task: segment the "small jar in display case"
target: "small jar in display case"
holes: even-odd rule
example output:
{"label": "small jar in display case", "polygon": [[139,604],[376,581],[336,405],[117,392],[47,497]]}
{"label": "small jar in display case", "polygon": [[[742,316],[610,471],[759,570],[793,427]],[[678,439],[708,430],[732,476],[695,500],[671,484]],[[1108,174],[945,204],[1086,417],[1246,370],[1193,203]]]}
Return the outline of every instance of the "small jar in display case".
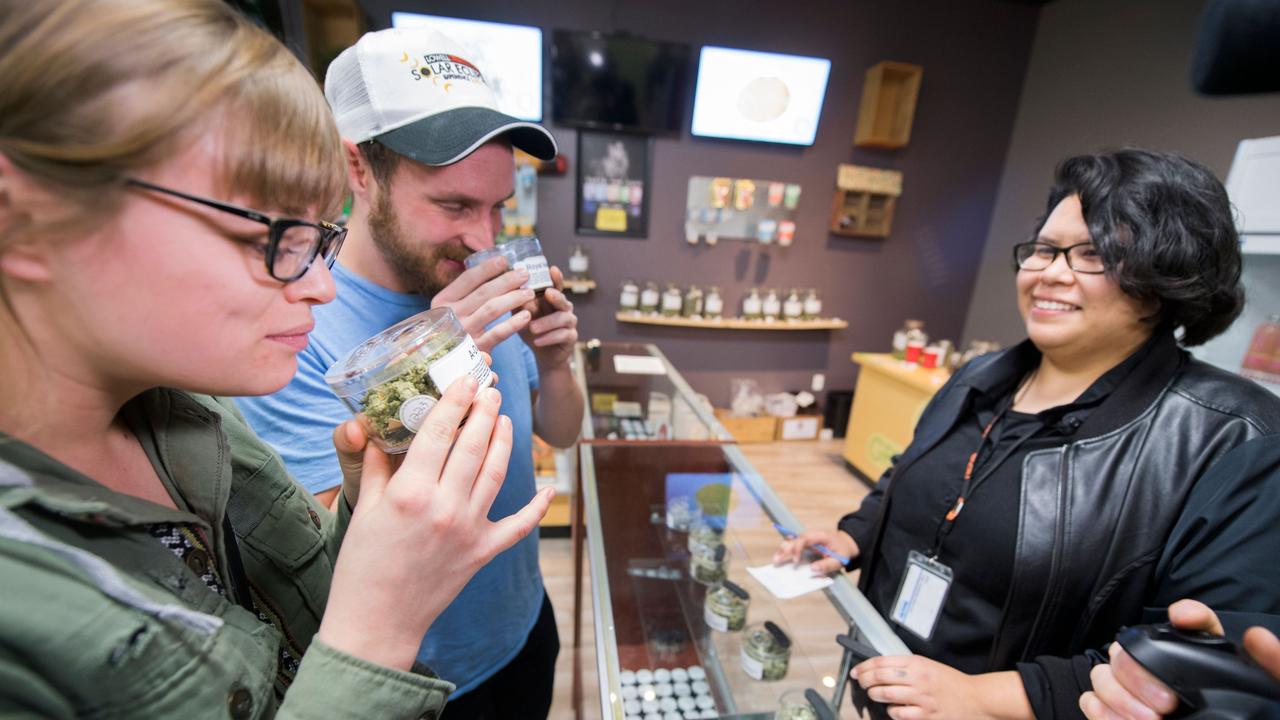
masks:
{"label": "small jar in display case", "polygon": [[574,246],[572,253],[569,258],[568,264],[571,278],[578,281],[584,281],[589,280],[590,260],[584,246],[580,244]]}
{"label": "small jar in display case", "polygon": [[705,516],[696,516],[688,526],[688,532],[687,547],[691,553],[699,547],[712,547],[723,544],[724,523],[722,518],[711,519]]}
{"label": "small jar in display case", "polygon": [[667,288],[662,296],[661,303],[661,315],[665,317],[674,317],[679,316],[683,303],[683,298],[678,287],[673,283],[668,283]]}
{"label": "small jar in display case", "polygon": [[781,302],[778,296],[776,289],[770,288],[765,293],[762,303],[762,314],[765,321],[775,321],[779,319],[781,312]]}
{"label": "small jar in display case", "polygon": [[815,320],[822,317],[822,301],[816,290],[812,288],[808,290],[803,302],[803,310],[802,317],[806,320]]}
{"label": "small jar in display case", "polygon": [[814,689],[800,689],[796,688],[788,691],[781,696],[778,709],[774,716],[774,720],[836,720],[836,716],[828,703]]}
{"label": "small jar in display case", "polygon": [[723,299],[719,287],[715,286],[711,286],[704,297],[703,312],[704,317],[710,319],[721,319],[723,311]]}
{"label": "small jar in display case", "polygon": [[639,312],[640,306],[640,290],[636,283],[629,279],[624,280],[620,288],[619,299],[619,311],[623,313],[633,314]]}
{"label": "small jar in display case", "polygon": [[758,320],[762,319],[762,300],[758,288],[752,287],[744,298],[742,304],[742,318],[748,320]]}
{"label": "small jar in display case", "polygon": [[715,630],[723,632],[736,632],[744,627],[751,595],[747,591],[728,579],[707,589],[704,604],[704,619],[708,626]]}
{"label": "small jar in display case", "polygon": [[681,311],[681,316],[688,318],[701,318],[703,314],[704,297],[703,292],[697,285],[691,285],[686,292],[684,296]]}
{"label": "small jar in display case", "polygon": [[640,294],[640,311],[645,314],[657,314],[661,299],[661,295],[655,282],[648,280]]}
{"label": "small jar in display case", "polygon": [[798,289],[792,288],[786,297],[783,303],[783,318],[789,321],[793,321],[801,319],[803,312],[804,304]]}
{"label": "small jar in display case", "polygon": [[690,575],[694,580],[703,584],[712,584],[720,582],[726,577],[727,551],[725,545],[721,544],[713,547],[699,546],[691,553],[690,562]]}
{"label": "small jar in display case", "polygon": [[788,635],[771,620],[747,628],[744,634],[740,659],[743,670],[749,676],[757,680],[774,681],[782,679],[787,673],[792,642]]}

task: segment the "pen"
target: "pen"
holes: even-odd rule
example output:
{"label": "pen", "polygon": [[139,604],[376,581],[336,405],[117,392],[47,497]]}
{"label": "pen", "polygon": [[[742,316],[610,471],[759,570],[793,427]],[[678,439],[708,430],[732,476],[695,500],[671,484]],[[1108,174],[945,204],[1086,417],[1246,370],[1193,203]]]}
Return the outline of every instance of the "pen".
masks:
{"label": "pen", "polygon": [[[838,560],[842,566],[846,566],[851,562],[849,558],[841,554],[834,551],[822,544],[815,544],[810,546],[827,557]],[[777,531],[787,539],[793,539],[797,537],[796,533],[785,528],[774,521],[773,525]]]}

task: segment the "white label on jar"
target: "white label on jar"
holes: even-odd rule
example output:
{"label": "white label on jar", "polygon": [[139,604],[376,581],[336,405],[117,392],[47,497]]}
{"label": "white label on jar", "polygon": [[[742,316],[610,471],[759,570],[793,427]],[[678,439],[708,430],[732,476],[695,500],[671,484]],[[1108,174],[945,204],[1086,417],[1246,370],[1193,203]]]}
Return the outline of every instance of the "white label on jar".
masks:
{"label": "white label on jar", "polygon": [[572,272],[581,273],[587,273],[589,266],[589,260],[587,256],[583,255],[576,255],[569,258],[569,267]]}
{"label": "white label on jar", "polygon": [[638,301],[638,292],[632,288],[628,290],[622,290],[620,297],[620,306],[625,309],[633,309],[637,307]]}
{"label": "white label on jar", "polygon": [[403,402],[398,412],[398,417],[403,426],[411,432],[417,434],[427,414],[437,403],[436,399],[428,395],[416,395]]}
{"label": "white label on jar", "polygon": [[669,311],[680,311],[682,306],[682,298],[677,294],[666,294],[664,293],[662,301],[662,309]]}
{"label": "white label on jar", "polygon": [[765,298],[763,305],[763,313],[767,316],[777,316],[780,311],[780,303],[776,297],[771,298]]}
{"label": "white label on jar", "polygon": [[554,286],[545,256],[538,255],[525,258],[515,263],[515,267],[525,269],[529,275],[529,280],[521,287],[535,290]]}
{"label": "white label on jar", "polygon": [[456,380],[469,375],[477,380],[479,387],[483,388],[493,384],[494,377],[491,369],[485,362],[481,353],[471,337],[467,334],[462,341],[445,355],[431,364],[428,370],[428,374],[432,381],[442,393]]}
{"label": "white label on jar", "polygon": [[657,307],[659,300],[659,295],[657,289],[645,289],[641,295],[641,305],[647,307]]}
{"label": "white label on jar", "polygon": [[815,298],[805,299],[804,306],[804,314],[812,316],[817,316],[821,314],[822,306],[821,300]]}
{"label": "white label on jar", "polygon": [[719,295],[714,296],[710,296],[705,299],[704,308],[706,315],[721,315],[723,308],[723,302]]}
{"label": "white label on jar", "polygon": [[788,318],[799,318],[803,311],[803,304],[799,299],[793,300],[788,299],[784,304],[783,311],[784,316]]}
{"label": "white label on jar", "polygon": [[711,628],[718,631],[724,632],[728,632],[728,619],[713,612],[711,606],[704,606],[704,618],[707,625]]}
{"label": "white label on jar", "polygon": [[749,316],[758,315],[761,313],[761,301],[758,296],[749,296],[744,300],[743,309],[744,314]]}
{"label": "white label on jar", "polygon": [[740,655],[741,665],[744,671],[749,676],[757,680],[763,680],[764,672],[764,666],[762,662],[753,658],[749,655],[744,647]]}

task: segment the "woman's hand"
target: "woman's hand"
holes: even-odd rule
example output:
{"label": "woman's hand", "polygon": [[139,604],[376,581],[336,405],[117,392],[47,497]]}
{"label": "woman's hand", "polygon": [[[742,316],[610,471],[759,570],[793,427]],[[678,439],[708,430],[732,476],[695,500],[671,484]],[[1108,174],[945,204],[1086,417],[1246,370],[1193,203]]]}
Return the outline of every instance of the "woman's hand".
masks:
{"label": "woman's hand", "polygon": [[969,675],[936,661],[917,655],[902,656],[881,656],[864,661],[853,668],[850,675],[865,690],[870,699],[889,705],[887,712],[893,720],[941,720],[947,718],[969,720],[975,718],[1032,718],[1032,713],[1022,683],[1016,672]]}
{"label": "woman's hand", "polygon": [[[848,534],[842,531],[809,530],[792,539],[783,542],[773,556],[774,565],[788,562],[799,563],[806,549],[819,544],[852,560],[857,557],[860,551],[855,540]],[[824,556],[811,563],[810,567],[815,574],[826,575],[840,570],[844,567],[838,560]]]}
{"label": "woman's hand", "polygon": [[479,568],[532,531],[545,513],[554,492],[544,490],[516,514],[492,523],[486,515],[503,482],[512,445],[510,419],[498,415],[501,397],[493,387],[476,394],[476,381],[468,376],[454,383],[427,416],[398,469],[393,472],[391,459],[372,444],[366,445],[358,486],[359,497],[337,561],[328,603],[318,636],[334,648],[382,665],[407,670],[414,661],[423,634]]}
{"label": "woman's hand", "polygon": [[[1179,703],[1174,693],[1139,664],[1117,642],[1110,645],[1110,664],[1097,665],[1091,672],[1092,691],[1084,693],[1079,700],[1080,708],[1090,720],[1155,720],[1174,711]],[[1214,612],[1204,604],[1193,600],[1180,600],[1169,607],[1170,624],[1180,629],[1205,632],[1219,636],[1224,634],[1222,625]],[[1244,638],[1245,651],[1280,683],[1280,640],[1263,628],[1250,628]]]}

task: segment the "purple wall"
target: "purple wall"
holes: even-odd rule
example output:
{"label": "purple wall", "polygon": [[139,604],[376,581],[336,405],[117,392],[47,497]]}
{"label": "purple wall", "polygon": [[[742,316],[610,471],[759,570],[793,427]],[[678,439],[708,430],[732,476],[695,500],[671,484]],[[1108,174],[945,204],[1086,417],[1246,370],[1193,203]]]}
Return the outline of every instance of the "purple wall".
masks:
{"label": "purple wall", "polygon": [[[647,240],[574,236],[576,130],[551,126],[571,166],[567,176],[539,178],[539,233],[552,261],[563,266],[574,242],[583,242],[591,255],[592,274],[602,287],[588,295],[575,296],[582,337],[656,342],[695,387],[719,406],[727,402],[730,377],[755,376],[766,391],[807,388],[812,372],[826,372],[828,389],[853,388],[852,351],[887,351],[893,331],[908,317],[923,318],[931,335],[959,339],[982,254],[1039,11],[1031,6],[993,0],[802,0],[798,2],[649,0],[627,4],[580,0],[360,0],[374,27],[386,27],[393,10],[413,11],[556,28],[628,32],[650,38],[686,42],[696,47],[706,44],[827,57],[833,64],[816,142],[811,148],[797,148],[691,138],[686,127],[679,137],[656,139],[651,149],[650,234]],[[731,308],[751,285],[819,288],[827,311],[850,321],[843,332],[784,332],[703,331],[618,324],[613,317],[622,278],[720,285]],[[744,177],[802,184],[795,245],[784,249],[723,240],[716,247],[688,246],[683,239],[685,193],[691,175]],[[894,152],[854,149],[852,142],[865,70],[882,59],[922,64],[924,75],[909,147]],[[838,163],[851,162],[904,171],[904,193],[898,200],[892,235],[884,240],[832,237],[825,231]]]}

